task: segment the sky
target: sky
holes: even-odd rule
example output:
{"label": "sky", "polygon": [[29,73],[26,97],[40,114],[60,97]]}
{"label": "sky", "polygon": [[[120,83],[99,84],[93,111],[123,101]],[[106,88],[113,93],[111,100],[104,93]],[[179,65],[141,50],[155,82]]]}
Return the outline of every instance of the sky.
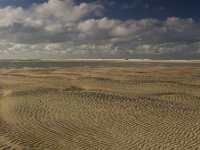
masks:
{"label": "sky", "polygon": [[66,59],[75,58],[79,59],[90,58],[117,58],[150,59],[200,59],[200,0],[0,0],[0,59]]}

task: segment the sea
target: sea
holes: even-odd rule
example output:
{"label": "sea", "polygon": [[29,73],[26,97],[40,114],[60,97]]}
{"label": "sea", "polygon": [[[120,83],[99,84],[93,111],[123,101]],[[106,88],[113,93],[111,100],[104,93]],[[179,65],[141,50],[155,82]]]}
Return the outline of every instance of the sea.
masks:
{"label": "sea", "polygon": [[113,60],[115,59],[109,60],[93,60],[95,59],[89,60],[82,60],[78,59],[80,60],[0,60],[0,68],[14,68],[18,69],[25,68],[62,68],[81,67],[95,67],[93,68],[100,67],[155,67],[200,67],[200,61],[181,61],[161,60],[127,60],[119,59]]}

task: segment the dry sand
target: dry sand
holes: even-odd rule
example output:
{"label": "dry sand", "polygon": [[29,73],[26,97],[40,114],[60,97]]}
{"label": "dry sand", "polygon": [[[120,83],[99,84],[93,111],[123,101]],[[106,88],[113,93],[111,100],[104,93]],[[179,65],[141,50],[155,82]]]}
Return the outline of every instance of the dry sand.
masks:
{"label": "dry sand", "polygon": [[200,149],[200,68],[196,67],[157,67],[119,67],[79,68],[57,69],[0,69],[0,149],[5,150],[70,150],[93,150],[97,149],[120,150],[134,150],[145,149],[149,150],[164,149]]}

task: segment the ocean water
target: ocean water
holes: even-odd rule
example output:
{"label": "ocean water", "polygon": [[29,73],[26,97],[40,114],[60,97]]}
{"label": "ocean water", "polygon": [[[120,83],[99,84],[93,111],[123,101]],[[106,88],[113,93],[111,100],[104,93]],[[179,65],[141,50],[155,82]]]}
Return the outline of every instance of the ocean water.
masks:
{"label": "ocean water", "polygon": [[61,68],[80,67],[149,67],[153,66],[168,67],[200,67],[200,63],[198,62],[163,62],[155,61],[157,62],[150,61],[146,62],[128,61],[107,61],[109,60],[103,61],[94,61],[96,60],[90,61],[85,60],[67,61],[61,61],[41,60],[25,60],[27,61],[19,60],[0,60],[0,68]]}

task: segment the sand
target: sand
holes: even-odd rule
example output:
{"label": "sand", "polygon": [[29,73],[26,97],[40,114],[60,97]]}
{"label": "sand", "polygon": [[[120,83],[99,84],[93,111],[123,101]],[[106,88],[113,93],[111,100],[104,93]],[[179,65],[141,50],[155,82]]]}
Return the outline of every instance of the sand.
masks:
{"label": "sand", "polygon": [[55,69],[51,68],[41,69],[11,69],[0,68],[0,149],[5,150],[71,150],[104,150],[137,150],[142,149],[146,150],[165,149],[200,149],[200,67],[175,67],[159,66],[147,67],[76,67]]}

